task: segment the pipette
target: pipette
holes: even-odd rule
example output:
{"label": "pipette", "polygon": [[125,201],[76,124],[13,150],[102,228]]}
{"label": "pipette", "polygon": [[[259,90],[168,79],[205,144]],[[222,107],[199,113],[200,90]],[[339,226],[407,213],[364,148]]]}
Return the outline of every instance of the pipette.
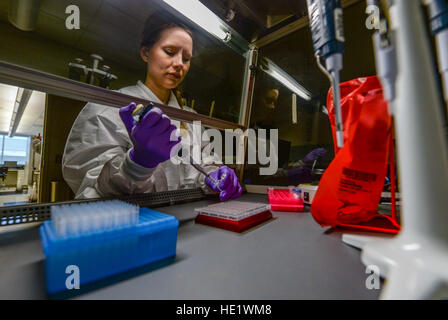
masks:
{"label": "pipette", "polygon": [[[336,128],[336,138],[338,147],[343,147],[343,123],[340,102],[339,73],[343,65],[343,55],[345,41],[343,29],[343,14],[340,0],[307,0],[308,10],[314,49],[318,65],[322,72],[324,72],[331,81],[333,94],[333,101],[335,110]],[[320,58],[325,59],[326,69],[321,65]]]}
{"label": "pipette", "polygon": [[220,183],[225,179],[226,174],[224,173],[217,182],[217,180],[216,180],[212,177],[199,165],[195,163],[191,155],[190,156],[190,164],[197,170],[201,173],[205,175],[209,180],[213,182],[213,183],[217,188],[220,192],[223,191],[220,187]]}
{"label": "pipette", "polygon": [[432,32],[435,37],[439,67],[439,70],[441,74],[443,83],[445,101],[448,102],[448,48],[447,44],[448,38],[448,2],[445,0],[427,0],[424,2],[429,4],[430,27]]}
{"label": "pipette", "polygon": [[390,29],[388,23],[382,4],[379,0],[368,0],[368,6],[376,6],[376,8],[380,8],[380,12],[377,30],[373,36],[373,41],[377,74],[381,82],[385,100],[388,101],[389,112],[392,116],[394,113],[394,109],[393,107],[396,94],[396,89],[395,89],[398,71],[397,70],[397,56],[396,45],[393,39],[393,34]]}
{"label": "pipette", "polygon": [[138,124],[143,118],[146,113],[152,108],[154,107],[154,103],[150,102],[149,103],[145,108],[142,104],[138,104],[132,113],[132,116],[138,116],[138,119],[135,119],[134,125]]}

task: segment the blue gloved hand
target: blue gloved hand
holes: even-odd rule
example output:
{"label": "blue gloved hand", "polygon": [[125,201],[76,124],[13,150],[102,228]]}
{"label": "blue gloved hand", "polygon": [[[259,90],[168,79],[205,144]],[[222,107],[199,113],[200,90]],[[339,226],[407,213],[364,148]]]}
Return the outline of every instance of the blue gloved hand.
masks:
{"label": "blue gloved hand", "polygon": [[154,107],[144,115],[140,122],[134,125],[134,120],[132,113],[136,107],[136,103],[132,103],[127,106],[120,108],[119,113],[122,120],[125,125],[134,147],[130,150],[130,156],[131,160],[142,166],[149,168],[154,168],[160,163],[170,159],[172,154],[171,150],[180,142],[181,138],[176,126],[171,124],[170,118],[164,114],[159,108]]}
{"label": "blue gloved hand", "polygon": [[327,153],[327,150],[323,148],[319,148],[315,149],[306,155],[301,161],[307,164],[313,162],[323,156]]}
{"label": "blue gloved hand", "polygon": [[219,196],[221,201],[226,201],[230,199],[235,199],[241,196],[243,190],[234,171],[226,166],[222,166],[217,170],[209,174],[215,181],[219,182],[219,188],[215,184],[215,183],[208,178],[209,177],[205,178],[205,182],[212,190],[216,192],[220,192]]}

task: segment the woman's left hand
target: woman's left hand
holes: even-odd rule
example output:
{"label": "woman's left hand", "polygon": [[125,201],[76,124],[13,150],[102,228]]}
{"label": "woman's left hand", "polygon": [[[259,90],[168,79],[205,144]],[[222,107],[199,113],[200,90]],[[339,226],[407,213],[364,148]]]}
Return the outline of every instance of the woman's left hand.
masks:
{"label": "woman's left hand", "polygon": [[230,199],[235,199],[241,196],[243,190],[234,171],[230,168],[226,166],[222,166],[217,170],[209,174],[213,179],[219,183],[219,187],[215,185],[215,183],[208,178],[209,177],[205,178],[205,182],[212,190],[216,192],[220,192],[219,196],[221,201],[226,201]]}

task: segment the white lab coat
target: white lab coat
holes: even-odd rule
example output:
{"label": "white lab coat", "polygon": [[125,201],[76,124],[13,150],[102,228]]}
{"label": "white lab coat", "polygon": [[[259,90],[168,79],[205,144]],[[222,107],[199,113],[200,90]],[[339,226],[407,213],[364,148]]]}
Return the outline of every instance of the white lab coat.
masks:
{"label": "white lab coat", "polygon": [[[204,181],[204,176],[189,164],[183,163],[176,165],[169,160],[165,161],[154,168],[147,168],[139,165],[130,159],[129,152],[133,146],[126,129],[119,115],[119,108],[92,103],[87,103],[76,119],[73,125],[66,143],[62,163],[63,177],[75,194],[77,199],[97,198],[111,196],[164,191],[200,187],[208,191]],[[118,92],[156,102],[161,103],[154,93],[140,81],[136,85],[122,88]],[[209,158],[206,163],[201,164],[208,173],[218,169],[218,158],[213,159]],[[181,108],[172,92],[168,105],[177,108]],[[172,124],[180,129],[180,122],[172,119]],[[188,130],[192,133],[192,126],[187,123]],[[195,111],[184,106],[184,110]]]}

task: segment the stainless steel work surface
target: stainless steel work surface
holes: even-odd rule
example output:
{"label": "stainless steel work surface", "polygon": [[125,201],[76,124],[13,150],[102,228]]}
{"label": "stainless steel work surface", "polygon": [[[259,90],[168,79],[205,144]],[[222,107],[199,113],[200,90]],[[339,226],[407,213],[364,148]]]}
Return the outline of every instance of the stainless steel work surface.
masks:
{"label": "stainless steel work surface", "polygon": [[[181,222],[178,233],[177,254],[175,260],[171,263],[73,297],[75,299],[375,299],[379,297],[380,290],[366,288],[366,281],[370,274],[366,270],[360,259],[360,251],[343,243],[341,239],[342,231],[322,228],[313,219],[309,212],[298,213],[288,212],[273,212],[274,219],[240,234],[194,223],[195,208],[210,204],[214,200],[205,200],[156,209],[176,216]],[[31,226],[25,229],[16,225],[15,230],[0,228],[0,299],[46,299],[44,258],[37,226]],[[267,195],[245,194],[240,200],[267,203]]]}

